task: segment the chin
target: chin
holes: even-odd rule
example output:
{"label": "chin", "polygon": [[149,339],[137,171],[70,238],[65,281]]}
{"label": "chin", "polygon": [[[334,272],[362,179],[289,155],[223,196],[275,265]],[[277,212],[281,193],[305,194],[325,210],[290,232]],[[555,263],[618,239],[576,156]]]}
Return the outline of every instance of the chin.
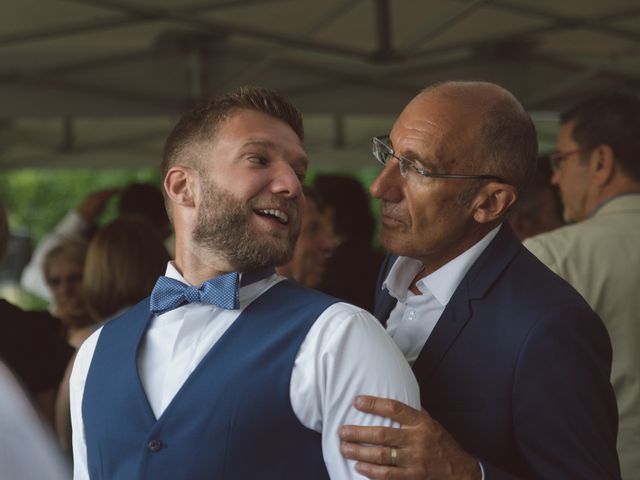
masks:
{"label": "chin", "polygon": [[404,255],[405,248],[403,248],[404,244],[396,235],[390,234],[386,234],[383,232],[380,236],[380,243],[387,252],[392,253],[398,255]]}

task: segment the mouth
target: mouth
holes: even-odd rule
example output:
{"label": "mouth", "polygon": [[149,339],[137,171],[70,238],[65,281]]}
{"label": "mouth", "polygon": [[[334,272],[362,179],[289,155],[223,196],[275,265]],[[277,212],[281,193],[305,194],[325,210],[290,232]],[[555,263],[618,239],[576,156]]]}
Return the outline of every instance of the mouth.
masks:
{"label": "mouth", "polygon": [[289,224],[289,215],[282,210],[278,209],[256,209],[255,212],[258,215],[270,219],[279,223],[280,224],[285,226]]}
{"label": "mouth", "polygon": [[393,227],[402,226],[406,224],[406,222],[401,218],[393,215],[385,214],[381,214],[381,217],[380,217],[382,225],[388,227]]}
{"label": "mouth", "polygon": [[404,226],[404,223],[397,219],[392,217],[381,217],[381,223],[384,228],[398,228]]}

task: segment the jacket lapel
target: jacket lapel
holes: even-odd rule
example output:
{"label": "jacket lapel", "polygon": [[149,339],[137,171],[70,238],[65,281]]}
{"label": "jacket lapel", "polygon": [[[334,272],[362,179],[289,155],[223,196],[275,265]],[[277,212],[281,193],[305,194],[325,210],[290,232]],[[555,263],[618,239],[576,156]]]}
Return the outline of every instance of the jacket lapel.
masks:
{"label": "jacket lapel", "polygon": [[472,266],[463,279],[453,295],[420,353],[413,366],[413,370],[421,385],[431,377],[444,357],[464,328],[471,319],[471,302],[478,299],[482,299],[490,288],[494,284],[522,246],[507,224],[503,224],[500,230],[496,236]]}

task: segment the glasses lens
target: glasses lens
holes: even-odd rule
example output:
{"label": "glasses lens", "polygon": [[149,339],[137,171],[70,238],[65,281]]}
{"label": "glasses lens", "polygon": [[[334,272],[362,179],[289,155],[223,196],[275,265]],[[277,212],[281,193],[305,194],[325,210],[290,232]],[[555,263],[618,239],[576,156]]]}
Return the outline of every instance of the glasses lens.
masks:
{"label": "glasses lens", "polygon": [[402,177],[406,177],[408,172],[408,169],[409,165],[407,160],[401,157],[399,157],[399,169]]}
{"label": "glasses lens", "polygon": [[373,154],[376,159],[385,166],[389,156],[389,150],[387,146],[378,138],[374,136],[373,143]]}

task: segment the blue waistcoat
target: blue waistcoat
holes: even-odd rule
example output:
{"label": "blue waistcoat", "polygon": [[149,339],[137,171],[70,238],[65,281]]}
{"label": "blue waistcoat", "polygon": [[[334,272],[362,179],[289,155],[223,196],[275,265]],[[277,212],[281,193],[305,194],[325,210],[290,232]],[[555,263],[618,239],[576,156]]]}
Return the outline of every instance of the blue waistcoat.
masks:
{"label": "blue waistcoat", "polygon": [[101,332],[87,377],[82,406],[89,472],[92,480],[157,479],[199,480],[204,479],[328,479],[323,459],[320,434],[303,426],[293,412],[290,401],[290,378],[297,352],[308,331],[322,311],[338,300],[283,280],[251,303],[201,361],[160,417],[156,419],[145,395],[137,370],[137,352],[150,319],[148,298],[122,316],[107,323]]}

